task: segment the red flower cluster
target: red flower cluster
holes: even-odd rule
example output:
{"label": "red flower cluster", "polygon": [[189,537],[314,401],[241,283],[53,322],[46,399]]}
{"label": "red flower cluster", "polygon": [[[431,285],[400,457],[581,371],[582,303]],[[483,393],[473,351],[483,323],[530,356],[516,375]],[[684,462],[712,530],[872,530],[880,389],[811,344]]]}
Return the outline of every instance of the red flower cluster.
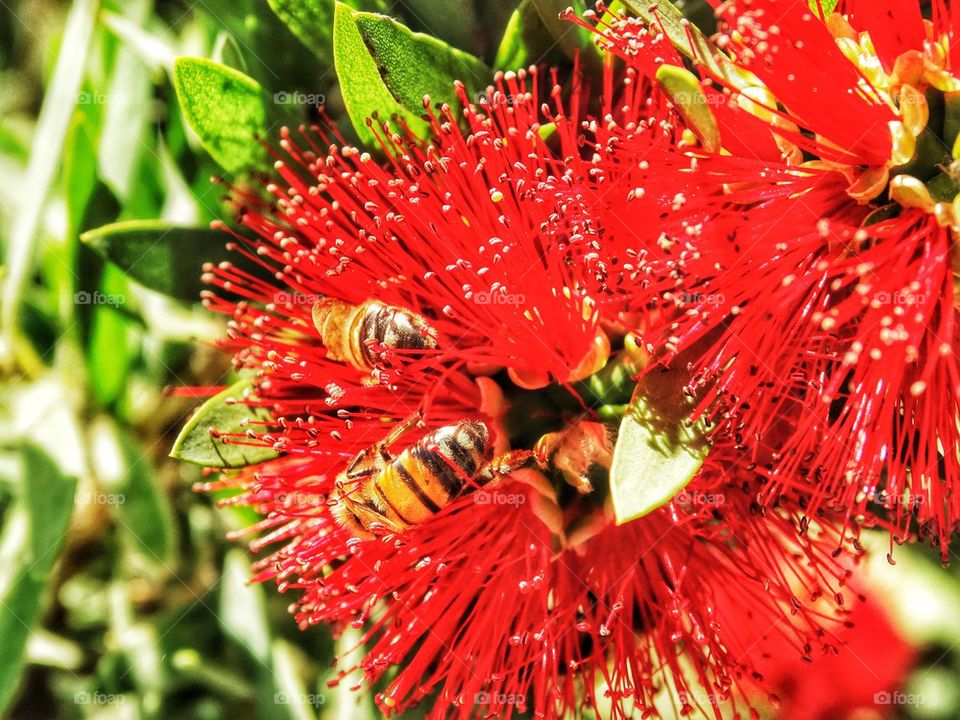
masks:
{"label": "red flower cluster", "polygon": [[592,519],[593,528],[557,528],[555,501],[518,479],[493,491],[478,491],[401,536],[361,541],[335,519],[326,501],[335,490],[334,477],[314,474],[319,463],[291,459],[248,471],[209,490],[242,484],[247,491],[231,500],[258,508],[266,518],[255,530],[264,534],[251,545],[255,552],[279,543],[280,548],[258,562],[256,580],[275,579],[282,591],[300,591],[295,614],[302,626],[319,623],[362,628],[366,652],[360,666],[371,683],[400,668],[376,701],[385,710],[402,710],[430,702],[432,717],[510,716],[531,711],[542,717],[560,718],[589,709],[609,717],[650,716],[673,702],[678,710],[710,714],[747,703],[755,680],[762,677],[757,662],[775,650],[808,660],[836,652],[841,585],[850,572],[826,554],[839,540],[834,532],[813,540],[795,538],[797,517],[777,513],[757,514],[748,493],[723,481],[727,466],[710,464],[685,493],[698,507],[677,504],[622,527]]}
{"label": "red flower cluster", "polygon": [[758,661],[759,668],[776,695],[779,705],[778,719],[783,720],[833,720],[837,718],[883,716],[902,694],[901,688],[916,660],[916,653],[897,629],[880,604],[880,597],[867,595],[852,608],[847,620],[847,626],[836,634],[837,653],[823,658],[812,664],[801,664],[787,646],[775,651]]}
{"label": "red flower cluster", "polygon": [[[716,419],[719,432],[738,437],[769,477],[764,501],[799,492],[811,515],[821,508],[840,508],[851,520],[867,518],[883,507],[903,539],[916,530],[934,537],[944,551],[960,515],[960,385],[958,301],[956,170],[950,149],[958,132],[955,93],[960,87],[956,37],[960,10],[935,2],[932,22],[921,18],[918,2],[843,3],[826,19],[802,1],[736,0],[718,7],[720,60],[695,60],[699,78],[685,72],[681,57],[656,30],[635,19],[606,18],[600,26],[604,43],[642,77],[665,77],[662,63],[690,76],[692,92],[673,97],[688,123],[689,142],[670,145],[660,142],[650,124],[614,128],[596,149],[603,154],[595,213],[619,219],[605,227],[611,245],[638,248],[638,305],[662,310],[646,316],[645,340],[664,361],[693,348],[695,385],[703,389],[700,411]],[[762,440],[779,432],[776,452],[767,458]],[[794,428],[783,437],[785,420]]]}
{"label": "red flower cluster", "polygon": [[[297,620],[363,628],[365,677],[389,680],[377,702],[388,712],[431,702],[432,717],[532,713],[549,719],[589,710],[613,717],[699,710],[720,717],[722,703],[740,704],[768,642],[785,643],[807,659],[834,650],[831,627],[843,613],[844,533],[835,525],[892,521],[906,538],[915,519],[945,546],[960,510],[957,496],[960,401],[952,160],[937,149],[960,125],[952,122],[951,36],[956,14],[936,2],[933,22],[922,20],[915,2],[886,2],[898,19],[848,2],[827,18],[803,1],[739,0],[720,6],[722,57],[695,59],[693,76],[670,41],[670,27],[602,13],[589,17],[602,45],[626,63],[608,62],[601,98],[553,82],[544,104],[536,71],[501,74],[483,103],[431,111],[432,138],[377,125],[383,161],[313,130],[283,134],[267,195],[233,190],[241,220],[257,241],[238,236],[237,249],[271,273],[267,281],[227,263],[208,272],[207,305],[230,316],[227,346],[255,384],[247,403],[268,409],[270,417],[227,441],[272,445],[281,457],[228,474],[205,489],[240,488],[228,502],[250,504],[263,514],[252,549],[271,551],[257,564],[257,576],[298,592]],[[633,373],[656,362],[690,362],[689,393],[712,427],[710,456],[682,494],[631,523],[614,525],[606,484],[612,441],[604,424],[630,396],[610,378]]]}
{"label": "red flower cluster", "polygon": [[[825,526],[817,537],[796,537],[799,518],[787,509],[761,513],[751,499],[754,476],[732,445],[719,443],[684,498],[627,526],[615,527],[602,492],[583,495],[529,468],[490,490],[468,493],[404,532],[358,534],[338,520],[337,507],[364,490],[348,473],[352,458],[372,448],[412,413],[422,414],[424,427],[401,436],[400,447],[417,447],[425,432],[480,418],[491,430],[496,450],[532,446],[538,433],[593,422],[575,381],[630,356],[620,318],[631,300],[609,285],[597,267],[620,263],[603,245],[600,230],[571,209],[580,183],[543,139],[535,87],[508,74],[481,109],[465,108],[469,133],[462,133],[450,109],[435,119],[433,143],[420,142],[405,134],[382,135],[391,163],[385,166],[350,148],[321,150],[313,133],[284,137],[272,205],[241,195],[243,223],[261,238],[253,247],[239,241],[238,249],[277,273],[278,284],[261,281],[231,265],[220,266],[207,278],[224,290],[207,296],[208,305],[230,314],[229,343],[240,367],[255,371],[256,391],[247,402],[268,408],[274,421],[231,440],[272,444],[284,456],[205,486],[245,488],[232,502],[251,504],[265,514],[254,549],[280,544],[258,567],[259,576],[302,591],[296,614],[302,623],[349,623],[366,629],[364,670],[372,681],[396,665],[402,669],[379,699],[382,707],[403,709],[431,696],[436,714],[510,713],[529,708],[550,718],[575,709],[609,704],[617,717],[636,707],[652,713],[661,676],[675,692],[694,685],[716,705],[736,694],[738,678],[751,676],[749,644],[717,608],[734,607],[769,633],[787,635],[802,654],[819,653],[830,645],[818,627],[848,571],[829,557],[840,539]],[[350,349],[351,333],[365,333],[362,320],[373,299],[385,306],[402,309],[421,340],[403,349],[383,338]],[[549,118],[566,165],[575,166],[578,122],[558,109]],[[329,323],[334,306],[361,319]],[[627,82],[620,103],[639,89]]]}

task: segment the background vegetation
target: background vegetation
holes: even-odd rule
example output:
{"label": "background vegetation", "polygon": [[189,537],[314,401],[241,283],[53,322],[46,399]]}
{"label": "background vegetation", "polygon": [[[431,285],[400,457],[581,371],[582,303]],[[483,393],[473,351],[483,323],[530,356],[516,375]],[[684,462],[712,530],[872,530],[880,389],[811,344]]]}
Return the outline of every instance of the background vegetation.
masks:
{"label": "background vegetation", "polygon": [[[210,499],[191,492],[200,470],[167,458],[174,437],[198,401],[168,393],[170,387],[225,385],[232,381],[228,359],[212,346],[223,324],[197,304],[201,263],[223,256],[223,234],[207,229],[211,219],[228,216],[214,174],[240,181],[264,156],[254,136],[274,137],[281,123],[315,120],[319,101],[348,138],[365,132],[347,117],[387,99],[344,88],[344,63],[361,79],[369,70],[361,53],[334,58],[332,1],[124,0],[0,0],[0,236],[4,284],[0,302],[0,528],[0,713],[13,718],[352,718],[367,715],[371,698],[328,686],[335,643],[322,627],[300,633],[285,610],[290,600],[269,587],[247,586],[247,553],[224,537],[252,520],[241,511],[215,510]],[[443,40],[431,49],[410,46],[408,60],[442,92],[450,92],[442,64],[449,61],[484,87],[483,68],[543,63],[570,67],[574,50],[591,51],[580,31],[552,20],[568,2],[495,0],[363,0],[350,7],[378,11]],[[957,570],[941,570],[921,549],[899,549],[897,575],[887,572],[882,550],[872,572],[874,587],[920,658],[906,687],[926,698],[923,703],[878,709],[921,718],[954,718],[959,711],[960,583]],[[386,111],[415,112],[397,87],[386,87],[396,105]],[[426,52],[439,61],[416,66]],[[703,21],[703,3],[689,9]]]}

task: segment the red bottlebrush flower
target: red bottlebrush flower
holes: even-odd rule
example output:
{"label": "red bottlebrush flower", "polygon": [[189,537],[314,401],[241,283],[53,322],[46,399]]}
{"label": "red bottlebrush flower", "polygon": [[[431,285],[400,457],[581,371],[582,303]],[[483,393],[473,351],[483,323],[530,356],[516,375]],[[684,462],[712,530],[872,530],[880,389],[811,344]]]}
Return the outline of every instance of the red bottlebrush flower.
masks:
{"label": "red bottlebrush flower", "polygon": [[[284,268],[291,286],[276,300],[276,288],[265,285],[248,288],[249,298],[273,304],[270,312],[296,322],[298,302],[309,310],[314,297],[329,296],[357,305],[371,298],[402,308],[416,308],[445,299],[429,323],[442,340],[443,349],[425,353],[430,359],[508,368],[515,377],[533,387],[580,379],[604,363],[608,354],[599,326],[602,316],[616,317],[618,308],[608,309],[592,275],[583,271],[576,259],[594,251],[590,238],[571,234],[560,218],[563,208],[550,200],[549,186],[570,183],[566,177],[553,174],[537,122],[540,99],[511,72],[491,120],[469,113],[470,133],[466,134],[448,118],[433,118],[439,145],[422,143],[400,135],[385,135],[382,142],[392,161],[384,167],[354,148],[320,150],[320,136],[305,134],[299,144],[287,134],[280,143],[291,159],[276,162],[284,186],[272,183],[267,189],[276,196],[280,217],[266,217],[266,208],[251,197],[238,198],[261,212],[247,212],[244,223],[267,240],[255,249],[261,257]],[[367,247],[389,247],[389,260]],[[219,283],[243,280],[221,271]],[[525,99],[507,107],[506,97]],[[510,332],[491,333],[489,329],[510,327]]]}
{"label": "red bottlebrush flower", "polygon": [[[915,528],[939,541],[944,553],[960,514],[960,379],[958,319],[957,168],[949,150],[957,134],[955,93],[960,87],[956,41],[960,9],[935,1],[932,20],[922,20],[917,1],[841,2],[838,12],[824,18],[804,1],[736,0],[718,6],[721,30],[716,43],[726,54],[712,63],[695,63],[701,78],[685,75],[677,56],[638,20],[610,19],[600,30],[604,42],[642,76],[659,75],[687,126],[680,143],[667,143],[649,127],[611,127],[599,150],[603,177],[596,190],[604,217],[651,217],[652,234],[640,224],[610,223],[611,245],[634,245],[642,260],[629,278],[661,312],[644,337],[667,359],[697,345],[696,384],[705,389],[700,409],[718,419],[719,430],[749,445],[788,419],[796,428],[766,463],[768,501],[793,490],[807,495],[809,512],[837,506],[854,519],[884,505],[903,538]],[[657,57],[674,67],[658,70]]]}
{"label": "red bottlebrush flower", "polygon": [[[258,577],[299,593],[295,611],[299,622],[361,627],[367,650],[360,664],[369,681],[390,678],[377,702],[389,712],[432,701],[431,717],[510,716],[526,710],[547,719],[609,706],[610,717],[654,714],[654,697],[664,682],[676,689],[699,687],[717,700],[741,697],[740,685],[751,673],[743,631],[726,607],[773,634],[782,633],[799,654],[819,653],[827,640],[820,627],[847,572],[832,556],[841,540],[828,526],[797,534],[798,517],[786,508],[761,509],[753,503],[754,475],[731,445],[719,445],[683,496],[631,524],[615,526],[601,482],[610,447],[581,381],[610,363],[625,367],[637,361],[619,320],[630,299],[606,281],[623,260],[602,245],[597,229],[566,205],[577,202],[577,176],[565,169],[579,153],[579,121],[558,110],[542,118],[536,91],[509,73],[481,109],[466,106],[464,134],[447,108],[434,118],[431,141],[383,132],[384,165],[350,147],[321,149],[318,133],[284,134],[273,204],[235,191],[255,241],[238,239],[238,249],[270,270],[277,280],[266,282],[227,264],[211,270],[207,279],[223,290],[207,294],[207,305],[231,315],[228,343],[240,367],[254,373],[254,391],[244,402],[269,409],[271,417],[227,441],[271,444],[283,454],[203,487],[240,489],[228,502],[252,505],[263,514],[252,549],[273,548],[257,565]],[[537,438],[592,422],[578,448],[542,447]],[[543,121],[554,122],[557,135],[545,141]],[[628,82],[620,98],[641,93]],[[535,457],[543,467],[515,469]]]}
{"label": "red bottlebrush flower", "polygon": [[797,542],[794,517],[778,513],[757,514],[749,493],[720,479],[727,467],[711,463],[674,503],[639,521],[618,528],[596,508],[567,507],[562,522],[556,496],[542,494],[521,479],[489,491],[480,490],[406,533],[361,541],[335,519],[327,499],[336,492],[334,476],[317,474],[317,463],[290,457],[243,471],[231,479],[209,485],[208,489],[244,488],[231,502],[252,505],[267,517],[253,529],[263,535],[251,544],[254,551],[280,545],[256,564],[257,580],[275,579],[282,591],[297,591],[296,618],[304,626],[321,623],[364,628],[365,658],[358,664],[371,683],[395,667],[399,670],[376,700],[385,711],[403,711],[424,702],[432,703],[431,717],[510,716],[528,711],[549,719],[609,707],[610,717],[628,718],[633,707],[645,718],[656,714],[654,700],[665,683],[681,699],[676,711],[712,714],[720,704],[749,705],[748,691],[762,675],[749,659],[771,642],[778,652],[809,659],[832,652],[833,637],[819,626],[836,624],[824,603],[832,601],[845,572],[828,554],[839,542],[835,532]]}
{"label": "red bottlebrush flower", "polygon": [[778,707],[777,717],[781,720],[841,720],[860,717],[864,711],[885,717],[890,716],[891,698],[896,697],[916,660],[917,651],[898,631],[876,595],[866,592],[855,601],[846,618],[844,628],[835,631],[832,652],[812,663],[806,663],[796,658],[787,647],[778,650],[776,639],[767,640],[751,657],[767,681],[766,690],[773,687]]}

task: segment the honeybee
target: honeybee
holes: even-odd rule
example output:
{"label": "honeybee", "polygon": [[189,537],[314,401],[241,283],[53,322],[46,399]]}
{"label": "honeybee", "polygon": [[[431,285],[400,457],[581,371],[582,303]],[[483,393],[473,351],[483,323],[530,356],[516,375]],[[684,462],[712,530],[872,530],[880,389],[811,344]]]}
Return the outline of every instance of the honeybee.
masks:
{"label": "honeybee", "polygon": [[351,304],[331,297],[322,297],[313,304],[312,318],[331,359],[349,364],[362,371],[370,371],[385,365],[387,350],[425,350],[438,348],[436,332],[423,317],[409,310],[370,299],[358,305]]}
{"label": "honeybee", "polygon": [[490,460],[492,446],[489,430],[483,421],[467,420],[433,430],[394,457],[388,449],[404,433],[420,420],[416,414],[399,425],[383,440],[356,455],[337,479],[333,512],[336,519],[356,536],[365,539],[391,532],[401,532],[423,522],[455,500],[527,465],[532,457],[531,451],[509,451]]}
{"label": "honeybee", "polygon": [[534,458],[541,469],[551,468],[560,472],[564,479],[581,493],[585,494],[594,490],[589,478],[590,469],[596,465],[609,469],[612,463],[613,441],[611,430],[605,424],[589,421],[580,421],[562,431],[544,434],[537,442],[533,451]]}

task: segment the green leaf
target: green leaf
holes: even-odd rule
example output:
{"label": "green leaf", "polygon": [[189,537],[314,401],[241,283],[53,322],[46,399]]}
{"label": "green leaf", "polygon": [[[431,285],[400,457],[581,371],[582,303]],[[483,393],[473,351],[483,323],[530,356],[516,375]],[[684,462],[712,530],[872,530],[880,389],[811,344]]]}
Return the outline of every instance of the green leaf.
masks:
{"label": "green leaf", "polygon": [[[101,135],[104,140],[99,147],[98,175],[120,201],[128,202],[137,188],[136,175],[140,159],[149,145],[144,139],[150,125],[153,88],[148,68],[134,51],[125,45],[120,45],[112,75],[104,94],[90,93],[90,99],[105,104]],[[127,19],[135,23],[144,24],[149,13],[147,3],[141,1],[124,3],[123,10]]]}
{"label": "green leaf", "polygon": [[472,93],[484,88],[492,77],[492,71],[478,59],[427,35],[413,32],[388,17],[355,11],[342,3],[337,3],[335,14],[334,51],[335,62],[346,109],[359,137],[367,144],[375,144],[375,136],[365,122],[376,113],[382,121],[395,114],[402,118],[416,135],[424,135],[429,127],[423,118],[423,95],[429,95],[433,103],[449,103],[455,107],[459,105],[454,87],[454,80],[461,80]]}
{"label": "green leaf", "polygon": [[[45,257],[43,268],[47,276],[50,287],[56,288],[59,295],[59,307],[62,326],[68,328],[73,326],[76,307],[74,300],[77,280],[76,269],[76,260],[79,243],[78,234],[88,214],[97,184],[97,148],[86,112],[76,111],[73,116],[64,151],[61,187],[65,198],[67,221],[63,242]],[[73,332],[68,330],[67,337]]]}
{"label": "green leaf", "polygon": [[497,50],[494,67],[501,70],[514,70],[543,62],[550,54],[557,43],[545,25],[533,0],[523,0],[511,15]]}
{"label": "green leaf", "polygon": [[173,41],[164,30],[149,30],[121,15],[107,11],[103,11],[100,16],[100,21],[108,30],[119,38],[129,50],[136,54],[140,61],[152,69],[161,68],[172,71],[176,55]]}
{"label": "green leaf", "polygon": [[951,93],[945,93],[945,111],[943,137],[944,143],[948,146],[952,148],[952,158],[957,159],[960,149],[957,145],[957,141],[960,136],[960,92],[953,92]]}
{"label": "green leaf", "polygon": [[171,573],[176,553],[176,535],[171,504],[160,486],[160,481],[149,456],[135,439],[104,416],[94,426],[92,452],[97,476],[105,492],[107,503],[117,521],[126,555],[136,566],[136,571],[142,567],[158,574]]}
{"label": "green leaf", "polygon": [[247,68],[243,54],[237,42],[229,32],[222,31],[217,34],[211,54],[213,60],[226,66],[234,68],[242,72],[246,72]]}
{"label": "green leaf", "polygon": [[63,157],[62,183],[66,201],[69,226],[67,236],[75,243],[87,206],[96,185],[96,168],[97,164],[96,147],[88,119],[84,113],[76,112],[72,119]]}
{"label": "green leaf", "polygon": [[227,553],[224,563],[218,616],[223,630],[250,653],[251,657],[263,664],[270,664],[270,631],[267,616],[262,585],[250,583],[251,573],[250,565],[245,554],[239,550],[233,550]]}
{"label": "green leaf", "polygon": [[[377,720],[381,715],[373,701],[373,693],[355,692],[351,690],[351,685],[356,685],[363,681],[363,675],[358,669],[341,677],[331,673],[331,677],[337,677],[338,681],[325,703],[323,717],[335,720]],[[336,655],[339,667],[358,667],[361,661],[364,647],[362,630],[349,626],[344,629],[336,641]]]}
{"label": "green leaf", "polygon": [[[293,34],[280,18],[270,11],[264,0],[206,0],[197,8],[206,16],[200,32],[207,33],[211,27],[228,32],[235,38],[243,51],[248,68],[246,74],[261,84],[269,95],[279,91],[315,93],[328,89],[327,83],[334,79],[328,64],[318,68],[313,55]],[[332,8],[333,0],[325,0]]]}
{"label": "green leaf", "polygon": [[215,161],[228,171],[235,172],[258,165],[266,154],[258,138],[267,134],[267,112],[260,84],[248,76],[236,70],[204,58],[180,57],[174,62],[174,84],[177,96],[185,117],[200,139],[203,146]]}
{"label": "green leaf", "polygon": [[618,0],[631,12],[653,28],[661,30],[681,54],[700,63],[712,73],[721,78],[725,78],[736,83],[739,74],[732,62],[716,48],[704,34],[691,22],[684,17],[683,13],[668,0]]}
{"label": "green leaf", "polygon": [[50,84],[46,91],[32,142],[30,162],[22,186],[29,188],[18,208],[5,250],[5,265],[6,275],[0,300],[0,329],[3,335],[0,347],[6,356],[1,359],[9,362],[19,333],[17,327],[23,290],[31,276],[38,243],[36,237],[49,190],[60,167],[61,153],[73,109],[78,101],[84,70],[99,7],[97,0],[78,0],[71,5],[58,58]]}
{"label": "green leaf", "polygon": [[[334,4],[333,0],[268,0],[270,7],[298,39],[319,58],[325,66],[333,62],[333,46]],[[382,0],[353,0],[346,4],[355,9],[374,12],[387,12],[390,6]]]}
{"label": "green leaf", "polygon": [[328,0],[268,0],[269,6],[299,40],[317,56],[322,62],[327,63],[332,59],[333,4]]}
{"label": "green leaf", "polygon": [[[416,22],[416,29],[426,33],[459,48],[475,52],[482,52],[486,29],[480,23],[478,12],[483,4],[494,3],[480,3],[475,0],[403,0],[404,17],[412,24]],[[395,11],[386,14],[396,15]]]}
{"label": "green leaf", "polygon": [[561,14],[571,7],[576,15],[582,15],[587,8],[583,0],[532,0],[541,17],[543,24],[555,39],[557,44],[568,57],[573,58],[579,53],[581,60],[594,69],[600,68],[600,55],[597,47],[592,41],[593,34],[588,30],[568,20],[561,18]]}
{"label": "green leaf", "polygon": [[26,643],[40,616],[50,575],[67,531],[74,500],[75,480],[62,474],[53,461],[39,448],[26,443],[20,451],[22,470],[19,480],[20,493],[14,505],[9,509],[0,545],[0,644],[2,648],[0,667],[0,715],[4,712],[14,695],[23,664]]}
{"label": "green leaf", "polygon": [[429,35],[411,32],[408,28],[385,16],[355,11],[354,18],[358,31],[376,63],[384,83],[400,104],[411,110],[422,110],[423,95],[428,94],[434,103],[458,103],[453,81],[461,81],[470,90],[484,89],[492,79],[493,71],[476,57],[453,47]]}
{"label": "green leaf", "polygon": [[815,12],[819,12],[819,6],[822,7],[824,17],[829,16],[834,10],[837,5],[839,0],[809,0],[809,7]]}
{"label": "green leaf", "polygon": [[250,420],[269,421],[270,417],[266,410],[246,405],[239,401],[247,396],[253,384],[248,380],[243,380],[205,402],[195,413],[181,431],[169,456],[207,467],[236,468],[264,461],[276,457],[277,453],[270,447],[226,443],[210,434],[212,429],[220,433],[244,433]]}
{"label": "green leaf", "polygon": [[661,65],[656,72],[656,78],[672,101],[690,129],[696,134],[706,151],[715,153],[721,151],[721,139],[719,127],[697,77],[684,68],[668,65]]}
{"label": "green leaf", "polygon": [[124,276],[117,268],[108,266],[105,270],[101,281],[99,293],[77,292],[75,297],[78,304],[86,302],[93,303],[89,342],[87,347],[88,365],[90,369],[90,381],[94,396],[104,407],[112,404],[124,389],[136,349],[131,330],[122,309],[127,304],[128,284]]}
{"label": "green leaf", "polygon": [[689,376],[675,365],[669,369],[655,369],[647,373],[638,384],[627,412],[623,418],[614,452],[610,475],[611,494],[617,524],[622,524],[644,516],[665,504],[689,483],[703,463],[709,451],[703,422],[691,423],[688,419],[690,408],[682,389]]}
{"label": "green leaf", "polygon": [[251,567],[245,552],[232,549],[225,557],[221,586],[218,617],[223,632],[241,646],[256,663],[257,686],[256,697],[257,706],[255,716],[273,720],[315,720],[315,715],[309,711],[323,702],[323,696],[309,695],[298,674],[290,647],[280,640],[272,640],[264,590],[261,584],[251,582]]}
{"label": "green leaf", "polygon": [[138,220],[114,223],[84,233],[80,239],[106,259],[120,267],[127,275],[148,288],[182,300],[197,301],[204,286],[201,280],[203,263],[238,260],[239,254],[226,251],[225,243],[233,239],[229,233],[220,230],[172,226],[160,221],[143,221]]}
{"label": "green leaf", "polygon": [[[325,703],[326,695],[317,693],[309,694],[301,678],[294,654],[295,647],[282,640],[275,640],[271,647],[272,686],[275,691],[273,695],[275,701],[286,709],[286,716],[292,720],[316,720],[318,714],[314,710]],[[323,716],[328,719],[330,715],[324,712]]]}
{"label": "green leaf", "polygon": [[376,145],[376,137],[366,123],[376,113],[381,120],[395,115],[402,119],[414,133],[424,135],[429,125],[420,118],[420,111],[409,111],[400,105],[383,82],[378,65],[369,52],[359,32],[353,11],[344,3],[336,3],[334,30],[334,59],[345,107],[358,136],[364,143],[372,146]]}

